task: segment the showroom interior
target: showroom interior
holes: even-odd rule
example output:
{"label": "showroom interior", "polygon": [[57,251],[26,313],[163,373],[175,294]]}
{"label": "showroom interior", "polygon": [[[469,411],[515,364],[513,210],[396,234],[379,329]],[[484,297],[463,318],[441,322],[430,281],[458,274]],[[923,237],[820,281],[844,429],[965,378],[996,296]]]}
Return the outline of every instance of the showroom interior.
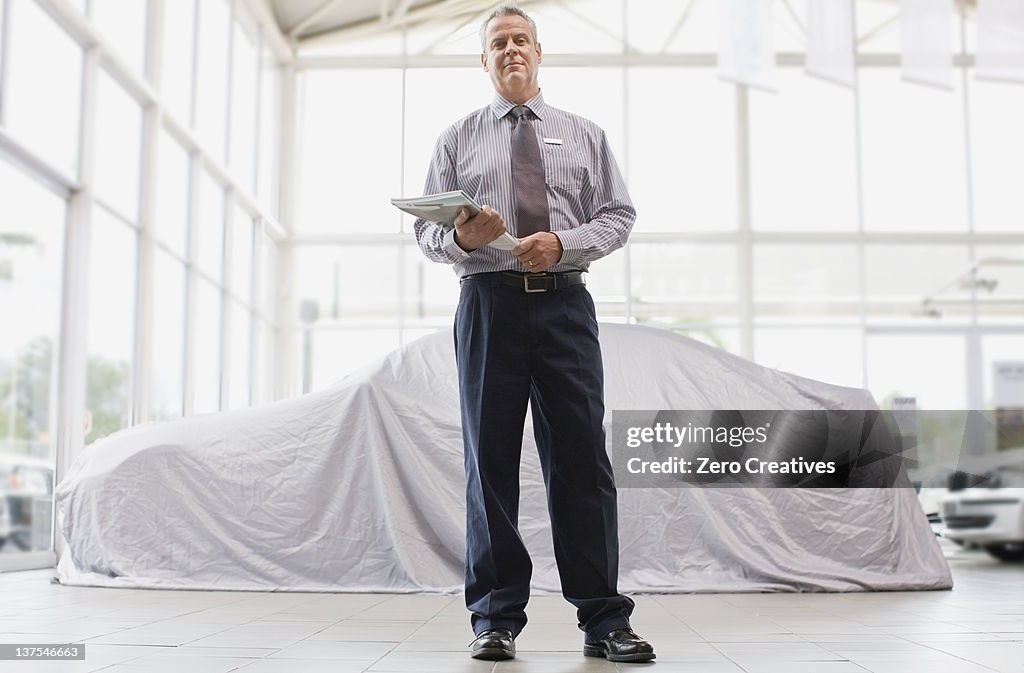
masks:
{"label": "showroom interior", "polygon": [[[529,619],[515,662],[480,662],[465,654],[472,636],[459,586],[461,464],[451,331],[460,285],[451,268],[428,260],[417,245],[412,218],[390,204],[393,197],[420,196],[438,134],[495,95],[480,65],[480,25],[497,3],[486,0],[0,0],[0,644],[85,643],[81,661],[14,662],[9,670],[56,671],[450,671],[616,671],[638,666],[582,658],[573,610],[557,593],[542,493],[531,437],[524,452],[524,528],[541,551]],[[637,601],[634,627],[655,643],[662,672],[1024,671],[1024,173],[1024,10],[1013,0],[522,0],[544,48],[540,79],[546,101],[603,127],[638,214],[627,245],[591,266],[586,283],[603,329],[609,422],[614,408],[784,408],[801,402],[914,413],[919,443],[909,467],[913,488],[766,494],[729,510],[745,523],[714,517],[728,489],[667,489],[621,489],[620,517],[669,516],[658,574],[643,574],[642,541],[623,541],[623,586]],[[248,514],[292,516],[290,501],[316,507],[318,555],[288,566],[309,549],[273,537],[248,547],[261,522],[230,525]],[[770,572],[758,564],[764,510],[778,517]],[[798,519],[819,536],[787,561],[787,527]],[[300,464],[244,462],[294,451]],[[673,398],[684,380],[707,396]],[[651,353],[664,347],[675,359],[661,367]],[[315,460],[292,445],[318,446]],[[260,444],[247,455],[240,437]]]}

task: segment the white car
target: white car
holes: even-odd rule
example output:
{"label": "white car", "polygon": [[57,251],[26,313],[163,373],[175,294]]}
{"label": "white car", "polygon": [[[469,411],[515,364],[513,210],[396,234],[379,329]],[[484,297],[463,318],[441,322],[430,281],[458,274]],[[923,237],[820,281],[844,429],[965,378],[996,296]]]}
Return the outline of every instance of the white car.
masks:
{"label": "white car", "polygon": [[983,548],[994,557],[1004,561],[1024,561],[1024,488],[969,488],[952,492],[943,499],[941,511],[945,537],[961,544],[972,543]]}
{"label": "white car", "polygon": [[943,530],[942,519],[942,502],[950,492],[948,488],[920,487],[918,490],[918,499],[931,527],[937,536],[941,535]]}

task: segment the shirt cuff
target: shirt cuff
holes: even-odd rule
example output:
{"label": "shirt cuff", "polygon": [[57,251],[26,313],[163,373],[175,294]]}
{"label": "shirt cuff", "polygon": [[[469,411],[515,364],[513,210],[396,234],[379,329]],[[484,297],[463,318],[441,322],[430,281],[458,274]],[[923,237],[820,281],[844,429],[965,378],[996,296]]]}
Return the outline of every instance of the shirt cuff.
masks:
{"label": "shirt cuff", "polygon": [[560,265],[564,264],[572,266],[579,264],[583,255],[583,244],[578,229],[567,230],[552,232],[559,239],[562,249],[562,255],[558,263]]}
{"label": "shirt cuff", "polygon": [[464,260],[469,257],[469,253],[462,249],[455,240],[455,229],[451,228],[446,231],[443,238],[442,247],[448,257],[454,261],[459,261]]}

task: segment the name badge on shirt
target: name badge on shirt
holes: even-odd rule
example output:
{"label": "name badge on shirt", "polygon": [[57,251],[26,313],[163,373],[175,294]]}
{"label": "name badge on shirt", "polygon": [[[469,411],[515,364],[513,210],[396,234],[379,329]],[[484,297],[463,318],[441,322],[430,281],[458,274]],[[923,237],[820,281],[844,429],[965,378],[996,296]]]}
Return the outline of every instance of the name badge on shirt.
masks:
{"label": "name badge on shirt", "polygon": [[563,140],[559,138],[550,138],[544,137],[542,141],[546,144],[555,145],[563,145]]}

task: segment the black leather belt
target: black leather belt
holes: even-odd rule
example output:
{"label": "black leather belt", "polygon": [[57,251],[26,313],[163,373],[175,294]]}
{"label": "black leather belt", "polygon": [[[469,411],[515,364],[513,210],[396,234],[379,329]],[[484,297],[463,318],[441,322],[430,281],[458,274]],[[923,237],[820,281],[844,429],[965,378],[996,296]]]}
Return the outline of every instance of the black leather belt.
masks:
{"label": "black leather belt", "polygon": [[522,273],[512,272],[501,272],[474,274],[464,277],[463,281],[470,278],[485,279],[492,279],[498,282],[515,287],[527,293],[537,293],[553,291],[572,286],[584,284],[583,271],[570,271],[568,272]]}

